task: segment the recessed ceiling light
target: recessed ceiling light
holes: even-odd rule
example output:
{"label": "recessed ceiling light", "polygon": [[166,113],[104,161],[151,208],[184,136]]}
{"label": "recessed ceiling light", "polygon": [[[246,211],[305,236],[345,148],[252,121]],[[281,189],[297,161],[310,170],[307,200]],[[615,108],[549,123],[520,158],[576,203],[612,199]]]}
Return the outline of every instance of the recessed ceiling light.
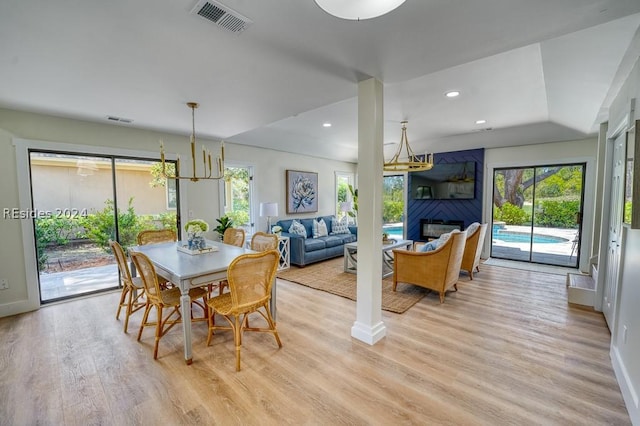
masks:
{"label": "recessed ceiling light", "polygon": [[475,123],[478,124],[485,124],[487,121],[483,119],[479,119],[481,120],[476,120]]}
{"label": "recessed ceiling light", "polygon": [[323,123],[323,127],[327,128],[332,126],[332,124],[328,122],[324,122],[326,123]]}
{"label": "recessed ceiling light", "polygon": [[445,96],[449,98],[453,98],[459,96],[460,94],[460,92],[458,91],[450,91],[445,93]]}

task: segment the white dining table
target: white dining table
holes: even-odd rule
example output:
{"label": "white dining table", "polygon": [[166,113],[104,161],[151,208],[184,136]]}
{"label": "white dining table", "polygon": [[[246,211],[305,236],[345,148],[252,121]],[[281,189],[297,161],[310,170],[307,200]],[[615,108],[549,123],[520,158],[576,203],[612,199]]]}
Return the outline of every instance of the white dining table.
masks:
{"label": "white dining table", "polygon": [[[153,264],[157,274],[179,286],[181,293],[181,309],[183,313],[190,312],[191,304],[189,293],[190,288],[203,286],[210,282],[223,280],[227,278],[227,269],[230,263],[238,256],[247,253],[256,253],[250,249],[229,245],[214,241],[206,240],[207,246],[214,247],[215,251],[199,254],[190,254],[178,250],[178,245],[187,245],[185,241],[134,246],[130,247],[130,251],[140,252],[145,254]],[[191,321],[183,320],[184,351],[185,361],[189,366],[192,362],[192,338]],[[273,317],[276,320],[276,282],[272,284],[270,309]]]}

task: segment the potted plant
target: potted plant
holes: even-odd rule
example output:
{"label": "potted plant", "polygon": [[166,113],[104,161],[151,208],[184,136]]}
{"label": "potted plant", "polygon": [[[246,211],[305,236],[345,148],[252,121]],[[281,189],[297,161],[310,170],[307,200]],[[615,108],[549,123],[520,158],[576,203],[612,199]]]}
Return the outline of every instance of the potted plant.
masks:
{"label": "potted plant", "polygon": [[204,249],[206,245],[204,238],[204,232],[208,231],[209,225],[204,220],[198,219],[194,219],[189,221],[185,225],[185,230],[187,234],[188,247],[190,251],[191,250]]}
{"label": "potted plant", "polygon": [[230,217],[225,215],[215,220],[219,223],[218,224],[214,229],[219,235],[219,239],[222,241],[223,236],[226,229],[231,228],[234,226],[233,221]]}

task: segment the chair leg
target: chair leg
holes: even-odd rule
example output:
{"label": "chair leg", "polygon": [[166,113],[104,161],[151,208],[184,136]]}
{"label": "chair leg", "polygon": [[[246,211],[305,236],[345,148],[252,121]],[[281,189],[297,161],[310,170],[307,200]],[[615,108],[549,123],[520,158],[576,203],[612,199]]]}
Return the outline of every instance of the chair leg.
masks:
{"label": "chair leg", "polygon": [[213,328],[215,324],[215,312],[213,308],[209,307],[208,308],[208,332],[206,346],[209,346],[212,337],[214,332]]}
{"label": "chair leg", "polygon": [[453,285],[455,286],[453,286],[456,292],[458,291],[457,284],[457,283]]}
{"label": "chair leg", "polygon": [[124,325],[124,332],[128,334],[128,326],[130,315],[132,314],[133,306],[133,290],[129,289],[128,293],[128,297],[126,305],[126,313]]}
{"label": "chair leg", "polygon": [[282,344],[274,322],[268,306],[264,306],[267,314],[267,319],[269,326],[273,333],[277,343],[280,348],[282,347]]}
{"label": "chair leg", "polygon": [[147,323],[149,314],[152,306],[151,304],[147,302],[141,323],[137,339],[139,342],[144,328]]}
{"label": "chair leg", "polygon": [[234,327],[234,338],[236,353],[236,371],[240,371],[241,367],[241,358],[240,354],[241,348],[241,325],[239,319],[239,315],[236,315],[234,319],[235,326]]}
{"label": "chair leg", "polygon": [[445,296],[445,292],[444,291],[439,293],[440,302],[441,304],[444,303]]}
{"label": "chair leg", "polygon": [[162,305],[158,305],[160,306],[156,306],[157,316],[157,320],[155,340],[154,351],[154,360],[158,359],[157,358],[158,351],[159,341],[162,336],[163,331],[162,330],[163,327],[162,314],[163,309]]}
{"label": "chair leg", "polygon": [[473,280],[473,269],[469,271],[470,280]]}
{"label": "chair leg", "polygon": [[119,304],[116,315],[116,319],[119,320],[119,316],[122,308],[125,304],[125,300],[128,292],[128,286],[124,285],[122,290],[121,292]]}

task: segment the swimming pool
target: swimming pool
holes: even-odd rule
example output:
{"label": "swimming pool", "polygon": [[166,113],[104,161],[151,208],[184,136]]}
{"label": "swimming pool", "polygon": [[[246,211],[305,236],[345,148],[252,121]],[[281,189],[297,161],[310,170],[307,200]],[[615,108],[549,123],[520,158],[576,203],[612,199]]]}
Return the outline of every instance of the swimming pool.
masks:
{"label": "swimming pool", "polygon": [[[529,243],[531,240],[531,235],[530,233],[506,231],[494,229],[492,236],[493,240],[498,240],[503,242],[524,243]],[[544,244],[554,244],[567,242],[570,240],[560,237],[538,234],[533,234],[533,243]]]}
{"label": "swimming pool", "polygon": [[403,226],[393,225],[395,226],[384,226],[383,228],[383,232],[386,232],[392,238],[403,238]]}

